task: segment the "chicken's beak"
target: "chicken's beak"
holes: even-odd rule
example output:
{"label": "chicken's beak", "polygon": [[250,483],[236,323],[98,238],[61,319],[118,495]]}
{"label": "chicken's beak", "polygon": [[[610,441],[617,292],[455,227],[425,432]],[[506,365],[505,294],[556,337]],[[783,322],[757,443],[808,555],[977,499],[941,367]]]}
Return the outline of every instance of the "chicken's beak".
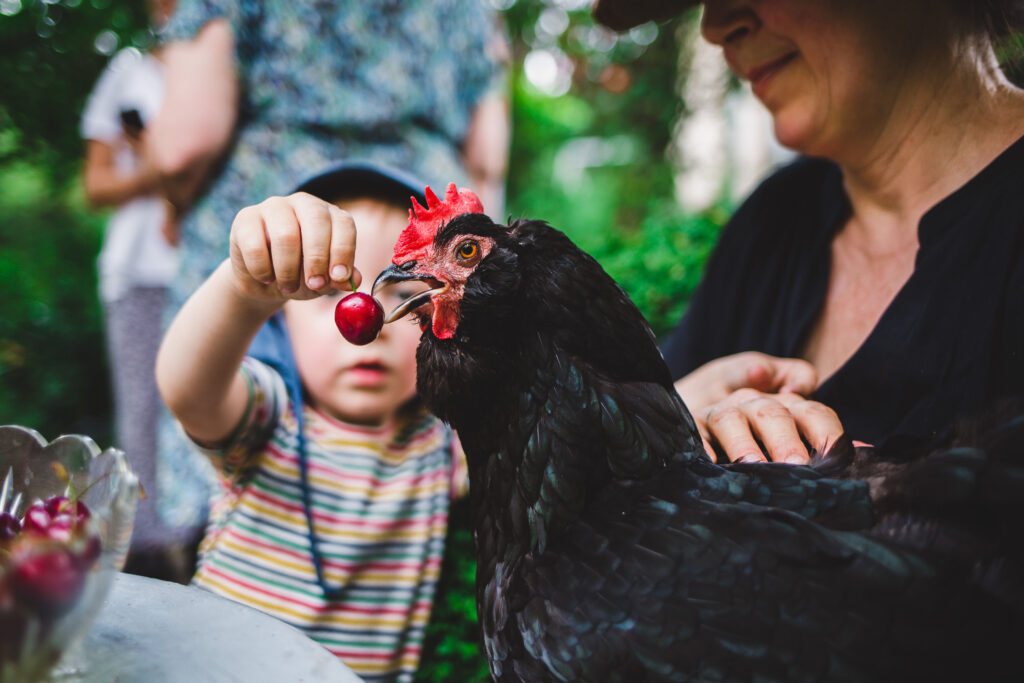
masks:
{"label": "chicken's beak", "polygon": [[405,281],[420,281],[428,283],[431,288],[408,299],[385,316],[384,323],[394,322],[414,310],[428,303],[433,295],[441,293],[448,289],[448,285],[427,274],[415,272],[416,261],[410,261],[400,265],[392,265],[380,273],[376,279],[372,288],[372,293],[375,297],[377,292],[388,285]]}

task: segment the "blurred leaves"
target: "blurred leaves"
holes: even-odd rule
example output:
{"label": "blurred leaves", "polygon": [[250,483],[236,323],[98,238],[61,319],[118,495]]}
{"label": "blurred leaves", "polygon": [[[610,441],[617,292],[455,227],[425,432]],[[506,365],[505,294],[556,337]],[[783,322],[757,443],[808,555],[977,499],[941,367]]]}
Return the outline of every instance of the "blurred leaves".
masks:
{"label": "blurred leaves", "polygon": [[476,617],[475,584],[476,561],[471,531],[469,500],[465,499],[453,503],[449,515],[449,529],[439,583],[431,620],[426,633],[421,663],[416,675],[416,681],[456,681],[468,683],[491,680],[480,642],[481,640]]}
{"label": "blurred leaves", "polygon": [[33,160],[59,183],[68,181],[79,169],[82,143],[78,133],[79,118],[85,99],[108,58],[117,48],[136,43],[145,43],[152,38],[145,28],[145,4],[140,0],[0,0],[0,138],[5,138],[15,130],[17,145],[5,145],[0,139],[0,165],[13,158]]}
{"label": "blurred leaves", "polygon": [[143,1],[112,3],[108,0],[0,0],[0,293],[0,422],[32,426],[49,438],[71,432],[88,434],[101,444],[110,444],[110,404],[100,308],[96,293],[95,258],[99,250],[105,218],[85,207],[78,176],[83,146],[77,127],[83,104],[109,55],[119,47],[147,39]]}
{"label": "blurred leaves", "polygon": [[39,167],[19,161],[0,168],[0,261],[0,409],[0,423],[16,423],[34,428],[50,439],[64,433],[86,433],[102,444],[110,444],[108,383],[99,303],[97,297],[94,259],[99,248],[103,219],[85,212],[80,196],[64,194]]}

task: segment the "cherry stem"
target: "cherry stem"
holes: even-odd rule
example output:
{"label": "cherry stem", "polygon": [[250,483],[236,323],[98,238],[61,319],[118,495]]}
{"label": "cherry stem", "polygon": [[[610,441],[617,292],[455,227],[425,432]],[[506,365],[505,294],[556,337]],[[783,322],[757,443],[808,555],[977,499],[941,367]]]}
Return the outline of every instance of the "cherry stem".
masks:
{"label": "cherry stem", "polygon": [[350,288],[353,293],[356,292],[356,287],[354,281],[354,277],[350,275],[349,280]]}
{"label": "cherry stem", "polygon": [[91,482],[81,491],[76,495],[69,496],[69,498],[73,503],[80,499],[96,484],[112,474],[112,472],[108,471],[101,475]]}

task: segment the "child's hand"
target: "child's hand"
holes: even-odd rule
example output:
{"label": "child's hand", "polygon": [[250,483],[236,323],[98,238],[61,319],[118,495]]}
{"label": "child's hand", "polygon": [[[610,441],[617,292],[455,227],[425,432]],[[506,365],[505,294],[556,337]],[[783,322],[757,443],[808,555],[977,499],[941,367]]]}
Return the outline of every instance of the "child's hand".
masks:
{"label": "child's hand", "polygon": [[357,287],[361,278],[353,266],[356,236],[355,224],[348,213],[329,203],[306,193],[298,193],[285,197],[271,197],[257,205],[241,209],[232,224],[230,238],[230,259],[235,282],[245,295],[267,300],[310,299],[335,289],[350,289],[350,275]]}

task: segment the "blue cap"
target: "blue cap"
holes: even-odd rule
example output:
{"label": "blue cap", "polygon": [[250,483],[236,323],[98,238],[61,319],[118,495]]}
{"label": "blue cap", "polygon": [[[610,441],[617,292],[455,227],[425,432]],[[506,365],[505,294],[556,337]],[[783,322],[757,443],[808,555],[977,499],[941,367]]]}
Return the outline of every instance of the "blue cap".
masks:
{"label": "blue cap", "polygon": [[333,201],[340,198],[367,197],[381,198],[405,205],[409,205],[409,197],[414,195],[421,204],[426,204],[425,194],[426,182],[403,170],[364,160],[352,160],[338,163],[303,181],[295,188],[293,192],[306,192],[327,201]]}

